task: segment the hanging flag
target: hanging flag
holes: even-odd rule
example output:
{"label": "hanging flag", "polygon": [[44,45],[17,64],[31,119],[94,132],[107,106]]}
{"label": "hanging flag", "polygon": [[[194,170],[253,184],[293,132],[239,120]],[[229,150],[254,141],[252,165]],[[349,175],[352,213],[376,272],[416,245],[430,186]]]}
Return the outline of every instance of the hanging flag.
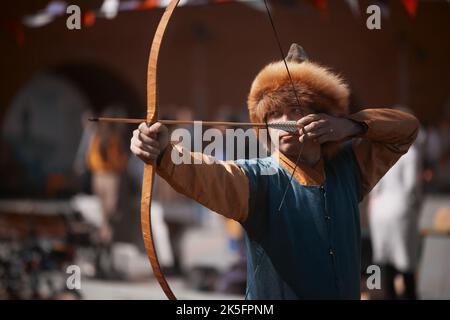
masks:
{"label": "hanging flag", "polygon": [[119,9],[119,0],[104,0],[104,1],[100,9],[100,13],[105,17],[108,19],[112,19],[116,17]]}
{"label": "hanging flag", "polygon": [[66,14],[67,3],[65,1],[53,0],[55,1],[51,1],[47,6],[44,11],[55,16],[60,16],[64,14]]}
{"label": "hanging flag", "polygon": [[402,2],[404,6],[410,17],[415,18],[417,11],[418,4],[418,0],[402,0]]}
{"label": "hanging flag", "polygon": [[360,16],[360,9],[358,0],[346,0],[347,3],[350,8],[351,11],[354,16]]}
{"label": "hanging flag", "polygon": [[66,11],[67,3],[63,1],[54,0],[47,5],[45,9],[39,11],[35,14],[31,15],[27,15],[22,18],[22,22],[25,26],[33,28],[37,27],[41,27],[46,25],[55,20],[55,16],[56,17],[63,15]]}
{"label": "hanging flag", "polygon": [[[98,17],[103,18],[112,19],[116,17],[119,12],[124,11],[142,10],[160,8],[166,7],[170,2],[170,0],[103,0],[101,7],[96,10],[85,11],[82,16],[82,21],[83,25],[88,27],[94,25]],[[45,8],[32,15],[27,15],[22,18],[22,24],[28,27],[39,27],[44,26],[54,21],[56,17],[66,14],[67,2],[60,0],[52,0]],[[193,5],[197,5],[218,4],[232,2],[241,2],[257,10],[265,11],[264,3],[260,0],[180,0],[178,6]],[[307,0],[323,13],[327,6],[327,0]],[[284,0],[290,2],[295,0]]]}
{"label": "hanging flag", "polygon": [[138,8],[142,10],[143,9],[152,9],[158,7],[159,5],[160,0],[145,0],[145,1],[140,3]]}
{"label": "hanging flag", "polygon": [[27,15],[22,18],[22,23],[26,26],[32,28],[40,27],[44,26],[48,24],[54,20],[54,16],[45,12],[40,12],[33,15]]}
{"label": "hanging flag", "polygon": [[84,26],[89,27],[93,26],[95,23],[96,19],[96,15],[95,11],[91,10],[86,12],[85,12],[82,17],[82,22]]}
{"label": "hanging flag", "polygon": [[137,0],[130,0],[126,1],[120,1],[119,6],[119,11],[129,11],[133,10],[138,9],[139,6],[141,2]]}
{"label": "hanging flag", "polygon": [[[206,5],[212,3],[230,2],[236,0],[219,0],[221,1],[213,0],[180,0],[177,6],[177,7],[181,7],[187,5]],[[158,7],[164,8],[168,6],[169,5],[171,0],[159,0],[157,6]]]}

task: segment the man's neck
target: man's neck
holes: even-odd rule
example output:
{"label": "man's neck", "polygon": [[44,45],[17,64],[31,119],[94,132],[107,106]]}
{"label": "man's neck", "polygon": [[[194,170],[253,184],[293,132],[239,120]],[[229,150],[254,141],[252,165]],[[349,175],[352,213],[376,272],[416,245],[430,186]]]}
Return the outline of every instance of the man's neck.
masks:
{"label": "man's neck", "polygon": [[[301,161],[308,165],[308,166],[313,167],[320,161],[321,157],[321,151],[322,150],[319,149],[315,150],[306,150],[308,151],[303,150],[302,154],[299,161]],[[298,154],[293,154],[295,155],[286,155],[289,159],[295,163],[295,161],[297,161]]]}

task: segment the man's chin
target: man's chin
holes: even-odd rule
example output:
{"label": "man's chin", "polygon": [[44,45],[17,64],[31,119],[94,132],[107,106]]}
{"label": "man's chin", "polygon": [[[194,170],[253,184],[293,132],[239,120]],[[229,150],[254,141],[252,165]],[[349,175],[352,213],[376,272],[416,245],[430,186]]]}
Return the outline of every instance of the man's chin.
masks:
{"label": "man's chin", "polygon": [[292,144],[294,143],[284,143],[279,145],[279,151],[285,155],[287,156],[291,156],[298,155],[298,154],[300,151],[300,144],[298,143]]}

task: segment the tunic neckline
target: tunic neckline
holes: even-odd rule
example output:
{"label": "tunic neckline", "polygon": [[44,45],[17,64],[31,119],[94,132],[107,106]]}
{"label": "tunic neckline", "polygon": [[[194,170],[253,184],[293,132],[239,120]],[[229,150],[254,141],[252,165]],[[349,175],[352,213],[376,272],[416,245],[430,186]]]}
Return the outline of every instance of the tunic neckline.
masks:
{"label": "tunic neckline", "polygon": [[[311,166],[306,163],[300,160],[294,173],[294,177],[300,185],[309,186],[323,186],[325,183],[325,175],[323,155],[322,154],[319,160],[314,166]],[[295,166],[295,162],[294,162],[281,152],[277,149],[272,155],[275,161],[276,161],[286,170],[291,174],[294,170]]]}

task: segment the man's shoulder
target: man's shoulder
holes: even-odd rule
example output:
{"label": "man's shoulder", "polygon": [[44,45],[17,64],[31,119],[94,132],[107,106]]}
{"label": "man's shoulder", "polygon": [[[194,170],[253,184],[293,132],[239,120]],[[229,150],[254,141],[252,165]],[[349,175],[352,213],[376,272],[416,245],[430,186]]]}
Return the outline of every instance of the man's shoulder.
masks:
{"label": "man's shoulder", "polygon": [[267,175],[267,170],[275,171],[278,167],[277,162],[270,155],[269,157],[260,158],[244,159],[240,159],[235,161],[236,164],[244,170],[248,174],[260,176],[258,175]]}
{"label": "man's shoulder", "polygon": [[239,159],[235,161],[236,164],[240,166],[255,167],[269,167],[273,166],[275,162],[273,159],[274,158],[270,156],[268,157],[261,158],[243,159]]}

